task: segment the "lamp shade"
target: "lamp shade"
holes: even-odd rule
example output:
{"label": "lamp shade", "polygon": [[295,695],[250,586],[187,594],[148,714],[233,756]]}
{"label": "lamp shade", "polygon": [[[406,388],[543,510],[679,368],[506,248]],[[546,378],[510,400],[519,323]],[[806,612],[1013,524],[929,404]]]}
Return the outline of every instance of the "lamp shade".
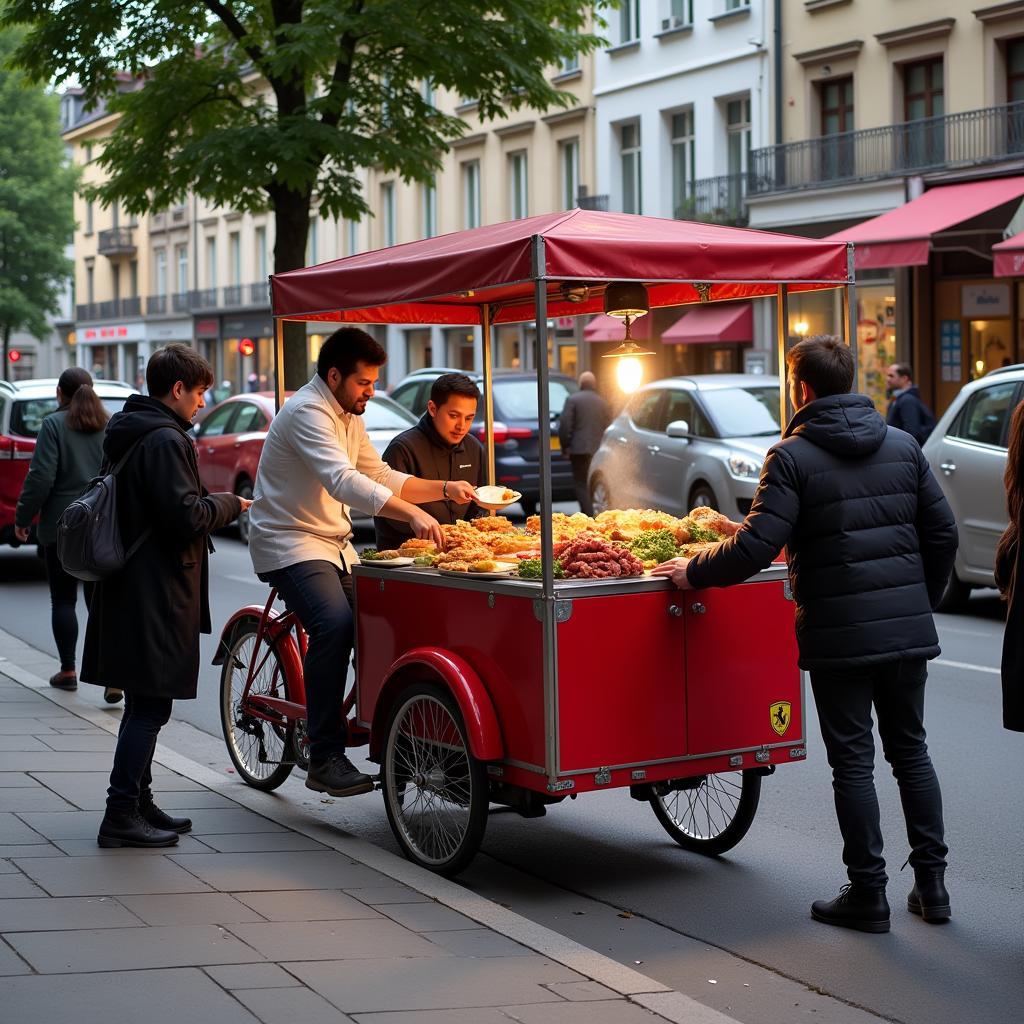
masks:
{"label": "lamp shade", "polygon": [[608,315],[622,319],[628,318],[633,319],[648,313],[650,308],[647,291],[644,285],[638,282],[612,282],[607,285],[604,294],[604,312]]}

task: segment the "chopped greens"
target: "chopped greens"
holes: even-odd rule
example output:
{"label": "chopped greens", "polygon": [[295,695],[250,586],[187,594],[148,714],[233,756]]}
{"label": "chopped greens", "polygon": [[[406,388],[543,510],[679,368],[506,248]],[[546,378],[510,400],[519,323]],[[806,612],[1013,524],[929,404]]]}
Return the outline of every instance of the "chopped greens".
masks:
{"label": "chopped greens", "polygon": [[643,561],[665,562],[677,556],[677,544],[675,536],[672,531],[665,529],[643,530],[637,538],[629,544],[629,551]]}
{"label": "chopped greens", "polygon": [[[527,579],[541,579],[543,574],[542,560],[539,558],[521,560],[518,567],[518,574],[520,578]],[[554,563],[553,574],[553,578],[564,578],[564,572],[560,562],[557,559]]]}

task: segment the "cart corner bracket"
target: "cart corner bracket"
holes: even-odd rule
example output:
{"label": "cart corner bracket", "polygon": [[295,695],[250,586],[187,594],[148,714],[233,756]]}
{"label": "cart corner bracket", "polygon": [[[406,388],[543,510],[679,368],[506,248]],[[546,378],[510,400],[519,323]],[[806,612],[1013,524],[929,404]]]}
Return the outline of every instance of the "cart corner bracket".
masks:
{"label": "cart corner bracket", "polygon": [[[556,623],[562,623],[568,621],[572,614],[572,601],[556,600],[554,603],[554,617]],[[537,621],[543,622],[544,610],[543,599],[534,599],[533,606],[534,615]]]}

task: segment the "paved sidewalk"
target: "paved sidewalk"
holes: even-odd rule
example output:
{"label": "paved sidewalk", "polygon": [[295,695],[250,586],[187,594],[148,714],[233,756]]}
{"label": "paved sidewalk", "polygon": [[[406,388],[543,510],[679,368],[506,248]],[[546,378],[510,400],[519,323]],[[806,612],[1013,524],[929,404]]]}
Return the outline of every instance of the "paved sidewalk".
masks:
{"label": "paved sidewalk", "polygon": [[736,1024],[729,1018],[624,966],[359,839],[309,820],[294,806],[159,746],[154,765],[154,787],[160,807],[193,817],[194,831],[170,850],[100,850],[96,843],[119,714],[99,707],[100,689],[84,685],[77,695],[54,691],[45,680],[56,669],[54,660],[0,630],[0,1020],[29,1024],[50,1024],[55,1017],[91,1024],[142,1016],[147,1024],[175,1024],[190,1019],[222,1024],[591,1024]]}

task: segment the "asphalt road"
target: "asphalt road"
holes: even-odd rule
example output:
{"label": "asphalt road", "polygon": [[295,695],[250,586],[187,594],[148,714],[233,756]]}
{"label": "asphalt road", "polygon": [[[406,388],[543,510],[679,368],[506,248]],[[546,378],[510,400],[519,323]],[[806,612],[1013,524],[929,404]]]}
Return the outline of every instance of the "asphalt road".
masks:
{"label": "asphalt road", "polygon": [[[1024,999],[1024,866],[1020,840],[1024,808],[1024,737],[1001,729],[998,668],[1002,607],[991,591],[975,594],[965,615],[938,617],[943,654],[930,668],[927,718],[929,741],[944,792],[954,918],[948,926],[929,927],[902,909],[912,873],[898,870],[907,850],[896,787],[880,754],[876,774],[888,847],[893,930],[886,936],[869,936],[815,924],[807,915],[811,899],[832,896],[844,881],[828,771],[811,707],[806,764],[786,766],[764,784],[759,812],[749,835],[727,856],[713,861],[681,850],[662,831],[649,808],[620,791],[591,795],[553,807],[544,819],[524,820],[511,813],[492,814],[482,853],[461,878],[462,883],[750,1024],[782,1024],[804,1018],[846,1024],[882,1019],[917,1024],[1017,1024]],[[54,653],[43,567],[32,549],[0,549],[0,626],[45,651]],[[218,710],[219,671],[208,663],[216,638],[205,637],[199,700],[179,703],[165,741],[201,761],[226,767]],[[304,789],[298,772],[279,790],[282,799],[305,804],[310,814],[395,850],[379,796],[326,801]],[[252,576],[246,549],[227,533],[215,540],[213,601],[215,625],[243,604],[263,602],[267,589]],[[100,705],[99,691],[83,686],[80,699]]]}

